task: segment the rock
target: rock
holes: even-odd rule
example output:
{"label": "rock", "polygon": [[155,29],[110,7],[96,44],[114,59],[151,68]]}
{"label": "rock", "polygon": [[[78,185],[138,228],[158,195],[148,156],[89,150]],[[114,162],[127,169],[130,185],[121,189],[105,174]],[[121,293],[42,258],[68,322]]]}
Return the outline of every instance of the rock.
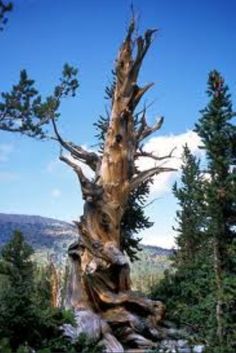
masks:
{"label": "rock", "polygon": [[181,339],[183,340],[179,340],[165,339],[167,340],[162,340],[160,343],[160,348],[159,353],[203,353],[204,351],[204,346],[202,345],[197,345],[193,347],[191,346],[190,345],[187,340]]}
{"label": "rock", "polygon": [[161,333],[163,338],[169,340],[167,339],[174,340],[179,340],[186,339],[190,336],[182,329],[169,328],[163,327],[159,327]]}
{"label": "rock", "polygon": [[177,349],[179,348],[177,348],[176,353],[192,353],[192,351],[191,347],[186,347],[182,348]]}
{"label": "rock", "polygon": [[182,348],[189,347],[188,341],[183,339],[181,339],[176,342],[176,343],[179,348]]}
{"label": "rock", "polygon": [[167,349],[171,350],[169,351],[172,352],[172,351],[175,352],[176,345],[176,341],[172,340],[165,340],[161,341],[161,343],[160,348]]}
{"label": "rock", "polygon": [[204,352],[205,346],[203,345],[196,345],[195,347],[194,345],[192,352],[195,353],[200,353]]}

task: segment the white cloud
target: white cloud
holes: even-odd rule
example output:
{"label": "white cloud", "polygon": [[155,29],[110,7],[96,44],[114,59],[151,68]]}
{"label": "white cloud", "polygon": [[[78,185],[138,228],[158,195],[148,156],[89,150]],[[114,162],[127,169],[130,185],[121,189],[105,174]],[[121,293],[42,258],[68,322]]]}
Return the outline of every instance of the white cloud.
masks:
{"label": "white cloud", "polygon": [[13,149],[13,145],[11,144],[0,144],[0,162],[4,162],[8,161],[10,153],[11,153]]}
{"label": "white cloud", "polygon": [[[157,156],[163,156],[168,155],[173,148],[176,148],[173,154],[173,157],[165,161],[159,162],[155,161],[152,159],[143,157],[139,159],[138,164],[141,170],[145,170],[153,167],[157,165],[174,168],[178,171],[182,163],[181,157],[183,150],[183,146],[187,144],[192,153],[199,156],[203,153],[198,147],[201,141],[197,134],[191,130],[184,133],[177,135],[170,135],[155,137],[151,138],[144,146],[143,150],[150,152]],[[173,181],[177,177],[178,173],[176,172],[165,172],[154,177],[154,183],[151,187],[151,197],[158,195],[161,195],[167,192],[170,192]]]}
{"label": "white cloud", "polygon": [[58,189],[56,188],[51,191],[51,196],[54,198],[59,198],[61,195],[61,191]]}

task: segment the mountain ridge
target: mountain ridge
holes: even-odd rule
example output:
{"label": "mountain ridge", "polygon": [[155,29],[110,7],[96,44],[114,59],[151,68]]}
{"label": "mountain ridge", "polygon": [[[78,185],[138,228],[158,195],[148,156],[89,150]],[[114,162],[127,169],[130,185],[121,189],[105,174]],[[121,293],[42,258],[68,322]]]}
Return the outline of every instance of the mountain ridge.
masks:
{"label": "mountain ridge", "polygon": [[[37,263],[45,263],[50,259],[54,261],[60,268],[64,268],[67,257],[67,250],[70,244],[78,238],[77,230],[75,225],[71,223],[52,218],[34,215],[12,214],[0,213],[0,248],[8,241],[15,230],[19,230],[23,233],[26,240],[33,248],[35,252],[34,257]],[[135,290],[148,293],[151,289],[163,276],[164,271],[170,268],[171,263],[170,256],[174,251],[151,245],[142,245],[142,250],[139,254],[139,259],[131,264],[131,279]]]}
{"label": "mountain ridge", "polygon": [[[13,231],[16,230],[22,231],[27,241],[32,245],[35,250],[43,248],[46,250],[45,246],[48,239],[49,250],[54,243],[64,241],[69,243],[74,241],[78,236],[76,228],[74,224],[70,222],[59,220],[54,218],[37,215],[20,214],[4,213],[0,213],[0,246],[4,245],[10,238]],[[172,250],[153,245],[146,244],[142,244],[142,247],[151,251],[152,252],[161,252],[161,254],[166,254],[167,256],[171,254]]]}

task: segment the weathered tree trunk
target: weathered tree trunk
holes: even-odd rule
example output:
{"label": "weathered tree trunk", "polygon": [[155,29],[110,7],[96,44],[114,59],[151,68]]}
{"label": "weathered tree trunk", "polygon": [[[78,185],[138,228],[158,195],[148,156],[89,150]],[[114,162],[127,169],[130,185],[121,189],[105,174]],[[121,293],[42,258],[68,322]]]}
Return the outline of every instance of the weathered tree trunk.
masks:
{"label": "weathered tree trunk", "polygon": [[[120,49],[116,62],[116,83],[113,94],[109,126],[106,137],[103,155],[99,157],[96,153],[86,151],[70,142],[64,141],[59,134],[54,120],[53,122],[56,135],[59,142],[71,155],[73,159],[61,154],[60,159],[72,167],[78,176],[81,186],[83,197],[85,201],[84,212],[77,225],[80,239],[69,247],[69,254],[71,261],[71,272],[68,291],[67,304],[75,309],[78,326],[72,336],[84,331],[91,336],[104,344],[109,352],[122,352],[124,347],[151,347],[159,336],[157,327],[164,314],[164,305],[160,302],[156,302],[135,295],[131,290],[129,265],[126,256],[120,251],[120,223],[126,207],[129,193],[146,180],[156,174],[172,170],[169,168],[157,167],[144,171],[138,171],[134,161],[141,155],[162,160],[170,156],[165,156],[160,158],[142,151],[141,142],[153,132],[159,129],[163,121],[162,117],[152,128],[147,125],[144,112],[138,128],[134,128],[134,111],[144,93],[153,85],[149,84],[141,88],[137,84],[138,75],[144,57],[151,43],[154,30],[148,30],[144,36],[133,40],[134,21],[129,27],[127,35]],[[81,161],[89,165],[95,173],[94,180],[88,180],[83,173],[81,168],[77,161]]]}

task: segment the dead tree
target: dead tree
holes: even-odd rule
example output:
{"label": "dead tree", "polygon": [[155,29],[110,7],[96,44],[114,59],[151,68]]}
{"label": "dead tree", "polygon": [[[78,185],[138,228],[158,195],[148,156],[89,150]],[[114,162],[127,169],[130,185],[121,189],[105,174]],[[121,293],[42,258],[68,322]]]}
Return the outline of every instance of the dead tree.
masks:
{"label": "dead tree", "polygon": [[[141,88],[137,82],[140,69],[144,58],[152,42],[153,35],[157,30],[147,30],[144,35],[134,38],[135,22],[131,21],[126,37],[120,48],[116,61],[115,70],[116,81],[112,94],[112,104],[108,130],[106,136],[103,154],[87,151],[83,148],[63,139],[58,130],[55,120],[52,120],[56,138],[67,154],[61,152],[60,159],[73,169],[77,175],[81,186],[84,203],[84,213],[76,223],[79,234],[79,240],[70,246],[69,253],[71,260],[71,270],[67,296],[67,305],[73,308],[75,312],[77,324],[76,328],[66,327],[67,334],[73,337],[83,332],[104,345],[109,352],[122,352],[124,348],[131,347],[145,348],[153,346],[159,337],[158,325],[162,320],[164,313],[164,305],[160,302],[153,301],[136,295],[131,291],[130,274],[128,260],[120,248],[120,223],[126,207],[129,193],[149,178],[160,173],[172,171],[174,169],[157,166],[145,171],[139,171],[136,165],[136,161],[140,156],[152,158],[157,162],[171,156],[158,157],[141,149],[143,140],[162,127],[163,118],[159,119],[152,127],[148,126],[144,110],[138,128],[135,127],[134,120],[135,110],[142,97],[153,84],[148,84]],[[91,181],[85,176],[81,167],[81,162],[85,163],[96,174]]]}

